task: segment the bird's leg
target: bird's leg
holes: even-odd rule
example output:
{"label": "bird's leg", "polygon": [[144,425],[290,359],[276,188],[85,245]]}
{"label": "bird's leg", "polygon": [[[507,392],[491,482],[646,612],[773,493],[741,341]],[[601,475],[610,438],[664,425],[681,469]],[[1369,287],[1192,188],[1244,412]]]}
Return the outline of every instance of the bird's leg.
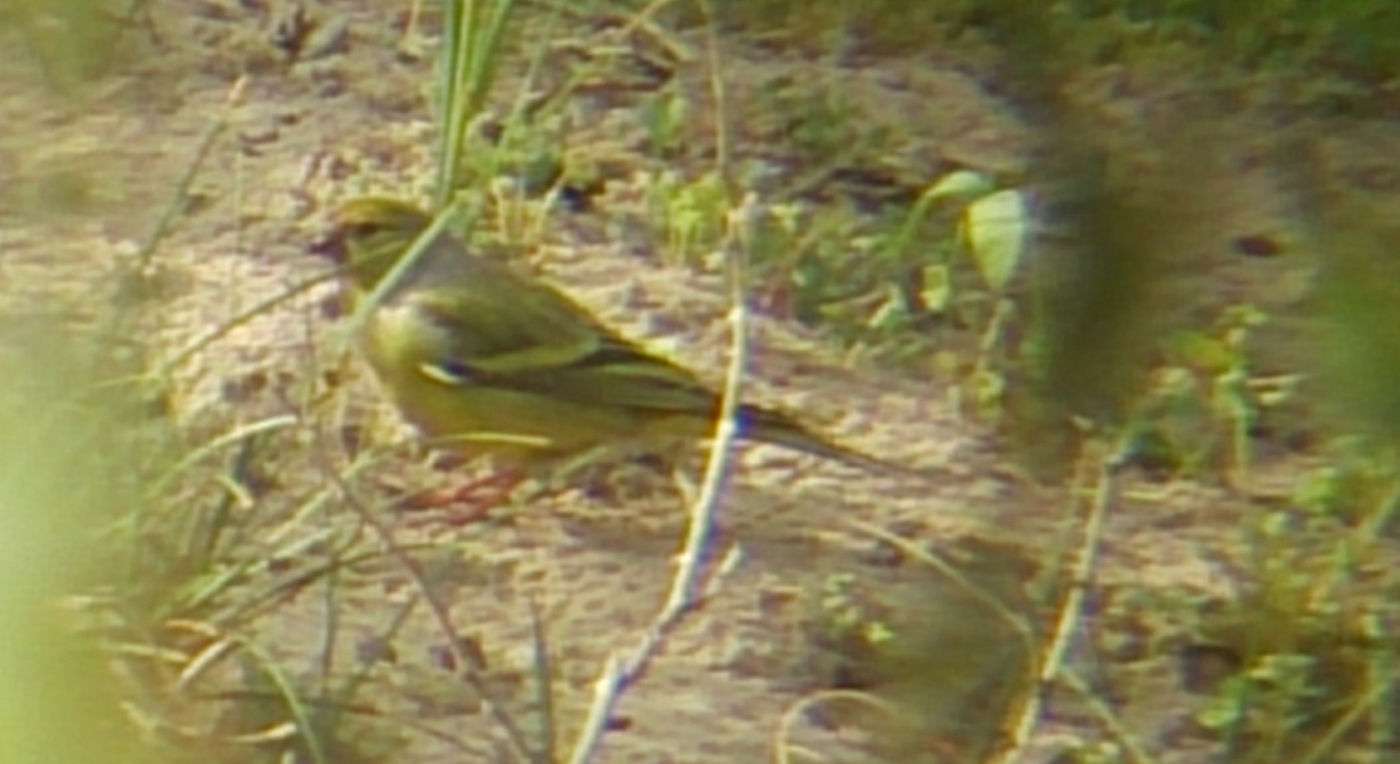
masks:
{"label": "bird's leg", "polygon": [[430,517],[417,518],[411,525],[435,524],[439,523],[454,526],[467,525],[485,519],[490,510],[503,504],[509,499],[511,494],[528,476],[524,470],[514,467],[501,467],[484,476],[469,480],[450,489],[438,491],[426,491],[408,498],[402,508],[409,511],[444,510],[440,512],[433,512]]}

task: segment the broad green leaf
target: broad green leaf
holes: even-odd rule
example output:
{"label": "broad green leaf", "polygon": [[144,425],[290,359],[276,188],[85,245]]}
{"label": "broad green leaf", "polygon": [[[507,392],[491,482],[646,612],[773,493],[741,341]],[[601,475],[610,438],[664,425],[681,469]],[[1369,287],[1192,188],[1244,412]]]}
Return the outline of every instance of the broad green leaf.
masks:
{"label": "broad green leaf", "polygon": [[947,198],[965,200],[984,196],[992,192],[995,187],[991,179],[983,174],[967,170],[958,170],[949,173],[937,180],[923,195],[926,200],[933,201]]}
{"label": "broad green leaf", "polygon": [[964,229],[971,254],[985,281],[994,290],[1002,291],[1014,273],[1025,247],[1027,218],[1023,195],[1017,190],[1002,190],[984,197],[969,205],[964,216]]}

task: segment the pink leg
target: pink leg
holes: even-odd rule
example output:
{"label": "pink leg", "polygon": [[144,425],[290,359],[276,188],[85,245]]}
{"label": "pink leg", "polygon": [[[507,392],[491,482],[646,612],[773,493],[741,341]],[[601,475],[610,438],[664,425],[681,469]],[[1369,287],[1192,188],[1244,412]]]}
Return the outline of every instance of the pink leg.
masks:
{"label": "pink leg", "polygon": [[406,511],[445,510],[426,517],[416,518],[408,524],[415,526],[434,524],[443,524],[456,527],[473,523],[485,519],[490,510],[504,503],[509,497],[511,492],[528,477],[524,471],[514,468],[502,468],[482,477],[470,480],[454,488],[442,491],[430,491],[409,497],[401,508]]}

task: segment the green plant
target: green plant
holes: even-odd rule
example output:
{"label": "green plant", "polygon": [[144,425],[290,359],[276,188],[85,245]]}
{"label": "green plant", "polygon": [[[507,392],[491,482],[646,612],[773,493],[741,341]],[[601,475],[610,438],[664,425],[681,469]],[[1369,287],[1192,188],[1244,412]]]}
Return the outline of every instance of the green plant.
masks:
{"label": "green plant", "polygon": [[874,615],[867,604],[863,604],[855,589],[856,577],[849,573],[830,574],[823,580],[816,604],[817,612],[816,617],[825,638],[836,644],[857,644],[863,649],[876,648],[894,639],[894,633],[884,621]]}
{"label": "green plant", "polygon": [[469,129],[482,110],[486,96],[494,82],[508,23],[515,6],[515,0],[444,0],[443,37],[438,58],[438,146],[434,193],[434,203],[439,207],[448,203],[459,186]]}
{"label": "green plant", "polygon": [[1248,345],[1252,332],[1266,323],[1267,315],[1250,305],[1227,307],[1210,330],[1184,330],[1169,338],[1165,364],[1153,372],[1152,380],[1139,402],[1133,424],[1136,454],[1141,463],[1155,469],[1198,476],[1208,465],[1221,465],[1236,485],[1248,484],[1253,458],[1255,425],[1262,411],[1291,401],[1301,377],[1297,374],[1257,375],[1252,371]]}
{"label": "green plant", "polygon": [[639,117],[646,130],[649,151],[655,156],[662,159],[678,156],[682,151],[687,135],[688,120],[690,116],[690,104],[681,89],[673,85],[664,88],[648,97],[641,107]]}
{"label": "green plant", "polygon": [[1262,512],[1247,521],[1244,533],[1249,556],[1247,584],[1239,598],[1201,610],[1196,631],[1201,642],[1229,652],[1240,668],[1218,685],[1196,714],[1203,727],[1219,732],[1234,750],[1233,761],[1257,762],[1329,760],[1340,750],[1358,745],[1387,746],[1396,741],[1393,719],[1400,683],[1389,603],[1400,588],[1400,579],[1384,560],[1385,546],[1378,534],[1378,523],[1394,511],[1396,477],[1391,469],[1388,491],[1349,494],[1363,504],[1339,512],[1336,503],[1346,495],[1318,487],[1336,484],[1336,472],[1300,475],[1295,496],[1322,498],[1326,512],[1282,510]]}
{"label": "green plant", "polygon": [[686,181],[676,172],[666,171],[649,178],[646,184],[648,208],[653,225],[665,236],[664,259],[671,264],[713,267],[718,266],[710,256],[715,255],[725,233],[724,220],[728,205],[728,192],[719,173],[709,172],[692,181]]}

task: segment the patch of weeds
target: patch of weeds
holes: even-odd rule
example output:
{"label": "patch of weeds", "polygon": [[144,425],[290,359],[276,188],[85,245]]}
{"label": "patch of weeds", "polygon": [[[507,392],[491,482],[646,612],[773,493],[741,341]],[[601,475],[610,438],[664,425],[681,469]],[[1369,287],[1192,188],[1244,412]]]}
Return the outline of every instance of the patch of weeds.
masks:
{"label": "patch of weeds", "polygon": [[802,664],[821,686],[809,699],[861,696],[865,701],[846,713],[832,707],[828,722],[866,729],[884,761],[981,761],[1006,731],[1014,703],[1031,686],[1032,634],[1038,611],[1029,581],[1039,577],[1039,568],[1016,547],[969,539],[932,552],[917,542],[882,531],[871,531],[893,564],[909,567],[895,579],[874,568],[832,573],[810,588],[804,621],[811,651]]}
{"label": "patch of weeds", "polygon": [[1333,517],[1348,527],[1371,526],[1374,533],[1388,533],[1394,531],[1395,515],[1400,506],[1395,506],[1396,476],[1385,450],[1376,448],[1367,438],[1355,436],[1337,438],[1327,448],[1325,464],[1298,475],[1291,496],[1292,503],[1302,510],[1319,517]]}
{"label": "patch of weeds", "polygon": [[1201,631],[1210,643],[1227,646],[1241,667],[1218,687],[1196,717],[1202,727],[1222,733],[1239,752],[1238,761],[1275,761],[1306,740],[1310,746],[1340,747],[1388,739],[1388,745],[1396,742],[1392,723],[1397,677],[1395,669],[1395,635],[1387,602],[1395,598],[1396,577],[1362,564],[1355,570],[1339,571],[1336,556],[1347,552],[1341,543],[1331,549],[1297,550],[1300,534],[1321,535],[1329,530],[1316,522],[1273,513],[1257,525],[1259,566],[1252,589],[1239,601],[1206,618]]}
{"label": "patch of weeds", "polygon": [[[39,330],[23,338],[11,333],[0,358],[10,373],[0,386],[0,420],[5,424],[0,451],[0,493],[10,511],[3,536],[11,544],[0,567],[0,608],[7,624],[22,624],[28,635],[13,643],[9,626],[0,629],[26,669],[9,677],[0,695],[32,704],[24,741],[0,701],[8,752],[33,744],[64,761],[274,761],[281,750],[321,748],[307,760],[330,761],[325,743],[352,726],[323,724],[313,731],[311,692],[297,694],[282,680],[274,696],[281,713],[259,715],[254,725],[231,729],[223,723],[263,703],[262,691],[234,677],[238,660],[252,660],[266,676],[287,674],[251,626],[255,614],[267,614],[304,589],[330,578],[349,544],[296,512],[316,510],[315,499],[291,508],[277,489],[296,481],[284,457],[298,448],[289,417],[273,417],[199,440],[181,429],[137,376],[121,372],[148,359],[111,352],[103,337],[68,336],[66,331]],[[305,564],[317,543],[325,543],[326,560]],[[95,385],[75,385],[72,380],[97,380]]]}
{"label": "patch of weeds", "polygon": [[[1363,491],[1346,490],[1335,468],[1322,468],[1298,478],[1296,503],[1259,502],[1243,522],[1238,594],[1222,597],[1171,587],[1122,587],[1101,593],[1094,635],[1101,653],[1124,671],[1114,671],[1114,695],[1135,700],[1158,690],[1155,680],[1164,655],[1172,658],[1179,687],[1197,699],[1187,714],[1195,734],[1214,740],[1218,760],[1245,763],[1321,761],[1379,761],[1399,743],[1394,721],[1400,694],[1400,671],[1393,603],[1400,586],[1392,552],[1376,531],[1395,509],[1397,484],[1393,470],[1382,480],[1373,463],[1364,470]],[[1338,512],[1342,496],[1357,497],[1360,504]]]}
{"label": "patch of weeds", "polygon": [[[935,181],[909,206],[887,205],[873,216],[849,200],[776,202],[766,206],[755,226],[751,250],[751,298],[759,310],[819,328],[843,344],[867,346],[897,362],[919,363],[941,338],[932,331],[939,323],[975,328],[982,337],[972,375],[986,375],[1009,348],[1008,328],[1013,308],[1008,294],[1024,253],[1028,221],[1020,191],[996,188],[988,177],[959,170]],[[688,183],[676,172],[653,175],[647,184],[651,225],[662,233],[668,263],[717,270],[728,195],[722,179],[713,172]]]}
{"label": "patch of weeds", "polygon": [[856,581],[854,574],[839,573],[827,576],[823,581],[815,604],[816,612],[814,619],[821,636],[821,641],[859,650],[877,649],[894,638],[893,630],[873,610],[870,603],[861,601],[854,588]]}
{"label": "patch of weeds", "polygon": [[491,180],[507,179],[521,195],[539,197],[555,186],[564,174],[563,148],[565,127],[557,117],[549,120],[527,120],[523,118],[481,122],[475,136],[470,136],[468,149],[463,154],[458,187],[487,186]]}
{"label": "patch of weeds", "polygon": [[729,208],[728,192],[721,176],[715,172],[706,173],[694,181],[686,181],[679,173],[669,170],[646,178],[648,216],[653,227],[662,233],[664,243],[663,260],[671,264],[695,267],[718,267],[718,247],[725,234],[725,217]]}
{"label": "patch of weeds", "polygon": [[[1011,293],[1026,249],[1029,221],[1022,191],[997,187],[991,178],[971,171],[954,171],[927,185],[910,205],[887,205],[873,218],[848,205],[820,207],[774,206],[774,229],[779,233],[755,257],[759,294],[776,294],[783,299],[771,301],[778,310],[826,331],[845,344],[867,346],[895,364],[928,368],[953,382],[955,402],[969,404],[982,414],[997,411],[1004,386],[1004,368],[1016,347],[1013,333],[1017,309]],[[951,330],[970,330],[975,342],[961,354],[948,348]]]}
{"label": "patch of weeds", "polygon": [[233,762],[279,762],[288,760],[356,764],[371,764],[401,755],[408,742],[405,732],[389,725],[368,723],[361,715],[363,708],[357,710],[353,693],[340,692],[351,688],[350,681],[328,694],[322,678],[313,674],[295,677],[257,649],[245,649],[232,661],[237,664],[237,689],[225,690],[223,710],[213,725],[215,734],[230,742],[218,760]]}
{"label": "patch of weeds", "polygon": [[1377,108],[1376,90],[1389,88],[1395,61],[1400,59],[1400,9],[1385,0],[1352,0],[1336,3],[1312,3],[1295,0],[1265,0],[1225,4],[1199,0],[1169,0],[1165,2],[1104,2],[1100,0],[1073,0],[1058,4],[1056,30],[1070,41],[1062,49],[1072,51],[1090,48],[1100,51],[1090,60],[1123,60],[1170,48],[1196,52],[1246,71],[1288,76],[1297,86],[1294,93],[1309,104],[1331,111],[1366,112]]}
{"label": "patch of weeds", "polygon": [[[945,358],[933,363],[977,390],[968,397],[991,409],[1000,395],[996,366],[1013,342],[1011,286],[1019,274],[1030,226],[1023,192],[978,172],[925,170],[894,159],[919,140],[896,122],[866,114],[856,93],[837,75],[804,79],[781,74],[761,83],[742,116],[742,141],[763,147],[736,159],[730,182],[757,194],[764,205],[752,231],[749,293],[757,309],[820,329],[841,344],[870,351],[897,364],[920,365],[946,344],[948,329],[974,328],[980,338],[965,366]],[[665,263],[718,270],[731,192],[721,174],[669,169],[643,176],[649,224],[663,243]],[[688,106],[678,91],[657,93],[641,113],[653,152],[663,156],[679,153]]]}
{"label": "patch of weeds", "polygon": [[282,491],[299,482],[282,458],[298,451],[298,439],[284,431],[291,420],[271,419],[214,438],[168,469],[147,476],[142,498],[111,527],[107,544],[120,553],[121,584],[91,599],[83,613],[102,636],[125,683],[126,706],[133,719],[151,732],[149,745],[177,759],[197,755],[212,761],[275,761],[294,749],[309,761],[356,760],[358,726],[338,710],[351,702],[358,682],[315,675],[298,680],[273,642],[256,636],[258,624],[310,587],[334,587],[341,566],[351,564],[354,538],[313,522],[327,496],[313,492],[301,505]]}
{"label": "patch of weeds", "polygon": [[744,142],[762,147],[747,175],[766,182],[754,185],[755,190],[779,201],[797,197],[825,203],[844,196],[856,201],[865,213],[873,213],[890,200],[910,203],[929,178],[890,159],[917,138],[883,115],[872,113],[856,87],[836,71],[814,63],[812,76],[782,73],[763,80],[742,109],[740,121]]}
{"label": "patch of weeds", "polygon": [[[1297,484],[1298,505],[1261,511],[1245,522],[1245,582],[1240,596],[1225,601],[1182,598],[1155,608],[1157,620],[1170,611],[1184,614],[1192,635],[1178,655],[1182,687],[1203,697],[1192,718],[1201,730],[1213,734],[1227,748],[1227,760],[1241,762],[1326,761],[1390,749],[1400,742],[1394,722],[1400,681],[1393,602],[1400,586],[1391,554],[1377,534],[1380,521],[1394,512],[1396,480],[1392,471],[1383,492],[1375,484],[1362,491],[1348,491],[1333,468],[1302,475]],[[1344,496],[1366,497],[1367,504],[1339,510]],[[1346,522],[1349,517],[1365,517],[1363,522]]]}
{"label": "patch of weeds", "polygon": [[872,135],[862,128],[861,112],[842,91],[818,79],[814,82],[783,77],[764,83],[756,97],[766,118],[763,123],[747,126],[765,143],[791,156],[793,162],[799,166],[815,162],[825,163],[835,156],[845,156],[867,144],[880,142],[878,136]]}
{"label": "patch of weeds", "polygon": [[[955,377],[954,402],[988,417],[999,417],[1003,410],[1005,393],[1014,355],[1021,350],[1015,330],[1021,318],[1018,299],[1011,294],[1015,280],[1021,270],[1029,239],[1030,221],[1024,193],[1016,189],[994,189],[988,179],[972,174],[954,173],[934,188],[950,198],[970,200],[962,210],[958,225],[959,252],[974,266],[979,281],[971,283],[965,278],[959,291],[966,323],[974,329],[978,338],[972,366]],[[957,284],[955,271],[947,263],[933,269],[929,281],[938,285]],[[951,357],[945,353],[934,360],[952,367]]]}
{"label": "patch of weeds", "polygon": [[1256,375],[1247,350],[1252,331],[1266,324],[1268,316],[1250,304],[1227,307],[1211,328],[1179,332],[1167,341],[1167,362],[1153,373],[1152,381],[1138,405],[1138,414],[1133,423],[1136,463],[1161,476],[1184,474],[1199,476],[1213,467],[1225,469],[1238,486],[1247,482],[1252,462],[1256,424],[1263,411],[1291,401],[1301,377],[1297,375]]}
{"label": "patch of weeds", "polygon": [[648,153],[659,159],[674,159],[684,155],[689,133],[690,103],[680,88],[673,85],[662,88],[644,100],[638,112],[638,117],[646,132]]}

